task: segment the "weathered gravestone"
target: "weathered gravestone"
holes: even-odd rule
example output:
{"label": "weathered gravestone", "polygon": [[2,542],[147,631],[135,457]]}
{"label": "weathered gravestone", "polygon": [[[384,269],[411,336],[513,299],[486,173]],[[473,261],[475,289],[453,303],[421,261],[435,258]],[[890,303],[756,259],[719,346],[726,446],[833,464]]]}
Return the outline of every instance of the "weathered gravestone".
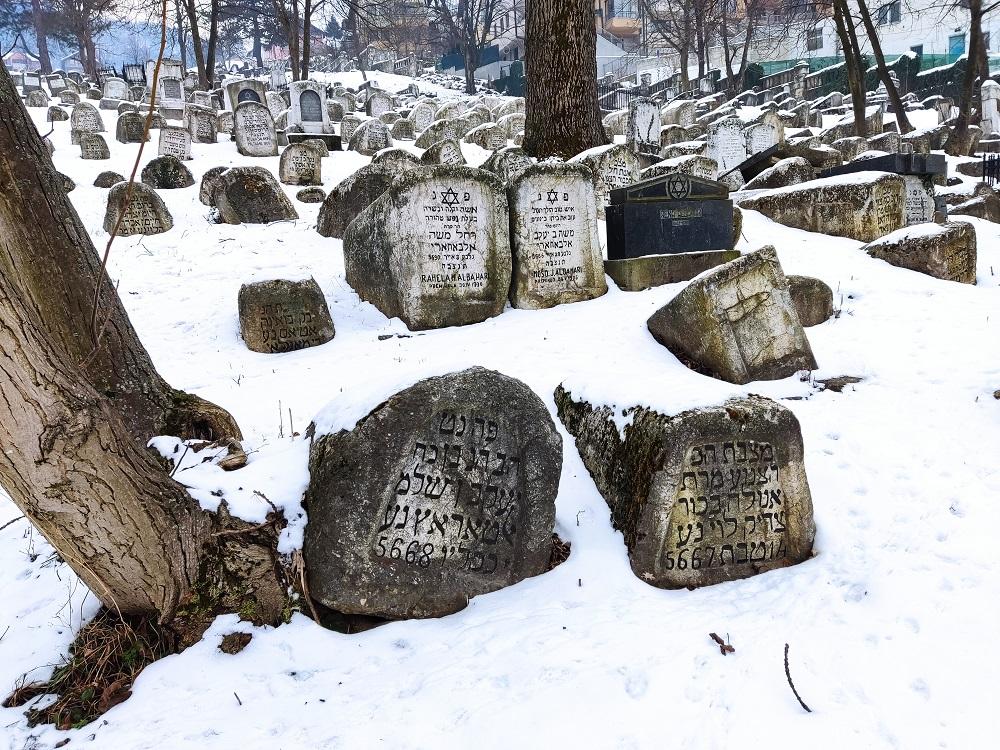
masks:
{"label": "weathered gravestone", "polygon": [[408,118],[413,124],[414,133],[421,133],[431,125],[434,121],[435,107],[427,102],[422,102],[415,105],[408,116]]}
{"label": "weathered gravestone", "polygon": [[279,164],[279,178],[282,183],[290,185],[321,185],[321,159],[313,148],[303,144],[291,144],[283,150]]}
{"label": "weathered gravestone", "polygon": [[219,134],[214,110],[189,104],[185,110],[185,115],[187,119],[187,128],[193,143],[217,143]]}
{"label": "weathered gravestone", "polygon": [[499,177],[502,184],[509,185],[516,176],[535,163],[534,159],[528,156],[519,146],[507,146],[494,152],[480,168],[491,172]]}
{"label": "weathered gravestone", "polygon": [[61,122],[69,120],[69,113],[60,106],[53,105],[48,107],[46,115],[46,122]]}
{"label": "weathered gravestone", "polygon": [[379,89],[370,89],[365,104],[365,109],[366,113],[369,117],[378,118],[385,113],[393,110],[393,98],[387,93]]}
{"label": "weathered gravestone", "polygon": [[466,134],[463,140],[468,143],[472,143],[488,151],[494,151],[507,145],[507,138],[506,131],[501,126],[489,123],[486,123],[471,130]]}
{"label": "weathered gravestone", "polygon": [[112,171],[104,171],[98,175],[93,184],[96,187],[104,189],[109,189],[115,184],[125,180],[124,176]]}
{"label": "weathered gravestone", "polygon": [[459,166],[466,164],[466,161],[460,145],[457,140],[450,138],[438,141],[424,152],[420,159],[422,163],[430,165],[436,165]]}
{"label": "weathered gravestone", "polygon": [[79,146],[81,134],[85,132],[98,133],[106,131],[100,111],[88,102],[81,102],[73,107],[70,117],[71,137],[71,143]]}
{"label": "weathered gravestone", "polygon": [[247,101],[238,105],[234,114],[234,133],[238,152],[245,156],[258,157],[277,156],[278,150],[274,124],[269,111],[265,105],[251,101]]}
{"label": "weathered gravestone", "polygon": [[600,245],[597,232],[596,204],[593,193],[592,172],[587,166],[579,164],[543,163],[530,166],[518,174],[508,188],[508,201],[510,209],[510,231],[513,265],[510,299],[514,308],[539,309],[595,298],[607,292]]}
{"label": "weathered gravestone", "polygon": [[116,129],[116,140],[122,143],[139,143],[149,139],[145,129],[145,120],[142,116],[135,112],[126,112],[118,117]]}
{"label": "weathered gravestone", "polygon": [[397,119],[391,126],[390,131],[390,136],[394,141],[399,140],[407,140],[414,141],[415,135],[412,122],[405,118]]}
{"label": "weathered gravestone", "polygon": [[418,148],[424,149],[428,149],[439,142],[448,139],[456,139],[460,137],[454,120],[439,120],[434,122],[423,131],[417,138],[414,145]]}
{"label": "weathered gravestone", "polygon": [[365,301],[371,302],[388,317],[400,317],[411,331],[480,322],[502,312],[510,286],[511,270],[507,200],[497,177],[479,169],[441,166],[411,171],[394,182],[386,192],[348,224],[343,241],[347,281]]}
{"label": "weathered gravestone", "polygon": [[260,224],[278,221],[297,219],[298,215],[294,207],[272,174],[267,169],[260,167],[235,167],[218,174],[213,196],[213,200],[219,212],[220,223],[235,224],[247,223]]}
{"label": "weathered gravestone", "polygon": [[693,101],[687,100],[676,100],[664,106],[661,110],[661,125],[676,125],[682,127],[688,127],[695,124],[696,112],[697,104]]}
{"label": "weathered gravestone", "polygon": [[289,85],[290,109],[288,120],[289,130],[299,131],[314,134],[332,134],[333,130],[330,123],[325,101],[325,86],[317,81],[294,81]]}
{"label": "weathered gravestone", "polygon": [[659,156],[660,149],[660,113],[657,104],[651,99],[644,97],[638,97],[630,101],[625,129],[626,145],[637,155],[654,158]]}
{"label": "weathered gravestone", "polygon": [[29,108],[39,108],[49,106],[49,98],[47,94],[40,89],[29,92],[26,97],[25,106]]}
{"label": "weathered gravestone", "polygon": [[[609,506],[614,527],[622,531],[634,574],[640,579],[661,589],[692,588],[745,578],[810,559],[815,535],[812,501],[804,466],[801,430],[793,412],[771,400],[754,395],[669,416],[641,406],[626,407],[587,403],[559,386],[555,395],[559,417],[576,442],[581,458]],[[619,412],[627,419],[622,436]]]}
{"label": "weathered gravestone", "polygon": [[463,609],[471,597],[493,591],[546,571],[551,557],[555,499],[562,465],[562,443],[543,401],[521,382],[489,370],[476,368],[422,381],[390,397],[352,428],[324,434],[319,424],[309,460],[310,481],[306,496],[309,517],[304,546],[311,594],[324,605],[340,612],[392,618],[438,617]]}
{"label": "weathered gravestone", "polygon": [[81,159],[88,160],[104,160],[110,158],[110,152],[106,142],[101,134],[92,132],[82,132],[79,137],[79,143],[81,151]]}
{"label": "weathered gravestone", "polygon": [[705,155],[716,160],[721,180],[727,184],[731,189],[739,189],[743,184],[742,174],[736,169],[747,159],[747,151],[742,122],[737,117],[728,117],[713,123],[709,128],[707,144]]}
{"label": "weathered gravestone", "polygon": [[817,365],[791,299],[787,282],[773,247],[768,246],[723,265],[695,279],[674,298],[649,318],[647,326],[654,338],[683,361],[731,383],[742,384],[757,380],[773,380],[785,378],[801,370],[815,370]]}
{"label": "weathered gravestone", "polygon": [[808,231],[845,237],[865,242],[874,240],[906,225],[904,194],[905,184],[902,177],[880,172],[853,174],[846,177],[830,177],[759,193],[747,198],[740,198],[737,203],[741,208],[759,211],[776,222]]}
{"label": "weathered gravestone", "polygon": [[111,108],[117,108],[118,101],[127,101],[131,98],[127,82],[119,78],[108,78],[103,85],[103,99],[108,100],[113,100],[115,105]]}
{"label": "weathered gravestone", "polygon": [[215,191],[220,183],[219,176],[226,171],[229,167],[221,166],[211,168],[204,173],[202,177],[199,189],[199,201],[205,205],[215,207],[214,196]]}
{"label": "weathered gravestone", "polygon": [[244,284],[239,291],[238,306],[241,335],[250,351],[266,353],[284,353],[320,345],[334,339],[335,328],[323,293],[316,281],[311,279],[296,281],[280,279]]}
{"label": "weathered gravestone", "polygon": [[640,176],[644,180],[672,173],[681,173],[708,180],[715,180],[718,172],[718,164],[712,159],[699,155],[689,155],[666,159],[642,170]]}
{"label": "weathered gravestone", "polygon": [[975,228],[967,222],[948,222],[943,224],[930,223],[901,229],[866,245],[863,249],[872,257],[883,260],[893,265],[926,274],[939,279],[969,284],[976,284],[977,241]]}
{"label": "weathered gravestone", "polygon": [[141,177],[143,183],[157,189],[178,189],[192,186],[196,183],[191,173],[187,168],[177,157],[170,155],[164,155],[151,160],[142,170]]}
{"label": "weathered gravestone", "polygon": [[348,114],[343,117],[340,129],[341,141],[348,143],[357,129],[361,125],[362,121],[358,116]]}
{"label": "weathered gravestone", "polygon": [[313,186],[301,189],[296,194],[296,200],[308,204],[319,204],[323,203],[326,197],[325,191],[319,187]]}
{"label": "weathered gravestone", "polygon": [[383,149],[391,147],[393,143],[387,126],[379,120],[367,120],[359,126],[350,138],[349,150],[356,151],[362,154],[370,156]]}
{"label": "weathered gravestone", "polygon": [[263,82],[252,79],[241,79],[224,83],[224,88],[226,100],[226,108],[235,113],[239,105],[244,102],[251,102],[263,105],[266,101],[266,89]]}
{"label": "weathered gravestone", "polygon": [[279,114],[287,108],[285,101],[276,91],[266,91],[266,103],[273,119],[277,120]]}
{"label": "weathered gravestone", "polygon": [[810,327],[820,324],[833,317],[833,293],[830,287],[823,281],[813,277],[794,275],[787,275],[790,295],[800,322],[803,327]]}
{"label": "weathered gravestone", "polygon": [[124,181],[111,186],[103,227],[109,234],[113,232],[121,215],[121,221],[118,227],[117,236],[150,235],[166,232],[172,228],[173,224],[172,218],[159,195],[150,187],[141,183],[131,183],[131,196],[123,215],[124,201],[129,184]]}
{"label": "weathered gravestone", "polygon": [[570,163],[582,163],[593,169],[597,217],[604,220],[606,207],[609,203],[611,190],[635,183],[639,178],[641,166],[638,157],[623,145],[599,146],[583,152],[570,159]]}
{"label": "weathered gravestone", "polygon": [[342,238],[347,227],[354,218],[386,192],[393,180],[404,172],[417,169],[421,166],[406,159],[398,159],[383,163],[375,161],[361,168],[335,186],[323,202],[318,215],[317,230],[320,235],[326,237]]}
{"label": "weathered gravestone", "polygon": [[815,178],[815,171],[809,161],[802,157],[790,157],[781,160],[775,165],[764,170],[747,182],[744,187],[745,190],[770,189],[788,186],[807,182]]}
{"label": "weathered gravestone", "polygon": [[191,160],[191,134],[186,128],[174,126],[166,126],[160,129],[158,144],[158,155],[163,156],[172,156],[178,159],[185,160]]}
{"label": "weathered gravestone", "polygon": [[215,119],[215,124],[217,132],[232,136],[234,133],[235,118],[233,113],[227,110],[217,112]]}

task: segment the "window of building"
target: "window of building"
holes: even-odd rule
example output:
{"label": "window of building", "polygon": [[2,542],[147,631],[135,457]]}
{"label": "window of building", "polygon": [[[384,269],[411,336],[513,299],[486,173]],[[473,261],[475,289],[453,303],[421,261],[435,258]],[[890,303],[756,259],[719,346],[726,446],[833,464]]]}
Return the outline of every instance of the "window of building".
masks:
{"label": "window of building", "polygon": [[901,19],[901,0],[894,0],[878,8],[876,21],[877,25],[885,25],[899,23]]}
{"label": "window of building", "polygon": [[820,27],[807,30],[807,49],[810,51],[820,50],[823,46],[823,29]]}

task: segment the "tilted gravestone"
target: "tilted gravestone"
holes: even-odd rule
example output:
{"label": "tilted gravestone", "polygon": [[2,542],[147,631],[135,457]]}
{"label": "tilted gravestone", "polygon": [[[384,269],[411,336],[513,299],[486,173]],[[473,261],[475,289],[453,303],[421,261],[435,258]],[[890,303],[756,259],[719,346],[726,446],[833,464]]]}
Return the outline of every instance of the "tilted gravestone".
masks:
{"label": "tilted gravestone", "polygon": [[258,157],[277,156],[278,152],[277,142],[273,120],[266,106],[257,102],[247,101],[238,105],[234,114],[234,132],[238,152],[245,156]]}
{"label": "tilted gravestone", "polygon": [[285,101],[276,91],[268,91],[266,94],[266,103],[274,119],[277,120],[279,114],[287,108]]}
{"label": "tilted gravestone", "polygon": [[79,137],[79,143],[81,151],[81,159],[88,160],[104,160],[110,158],[110,152],[106,142],[101,134],[93,132],[82,132]]}
{"label": "tilted gravestone", "polygon": [[78,146],[80,142],[80,135],[85,132],[97,133],[105,132],[105,127],[99,110],[88,102],[81,102],[73,107],[70,117],[71,137],[71,143]]}
{"label": "tilted gravestone", "polygon": [[454,120],[437,120],[425,129],[417,138],[415,142],[415,147],[423,149],[428,149],[442,140],[459,138],[458,131]]}
{"label": "tilted gravestone", "polygon": [[363,121],[355,115],[348,114],[344,116],[341,122],[340,134],[342,143],[348,143],[357,129]]}
{"label": "tilted gravestone", "polygon": [[116,140],[122,143],[140,143],[148,139],[145,129],[145,120],[142,116],[135,112],[126,112],[118,117],[116,129]]}
{"label": "tilted gravestone", "polygon": [[683,361],[691,363],[717,377],[732,383],[743,384],[753,381],[782,379],[802,370],[815,370],[817,365],[791,299],[787,282],[773,247],[768,246],[723,265],[696,278],[675,297],[648,319],[647,326],[654,338]]}
{"label": "tilted gravestone", "polygon": [[926,274],[939,279],[969,284],[976,284],[977,241],[975,228],[967,222],[948,222],[943,224],[930,223],[901,229],[864,246],[864,250],[872,257],[883,260],[893,265]]}
{"label": "tilted gravestone", "polygon": [[502,184],[509,185],[517,175],[535,163],[534,159],[528,156],[519,146],[507,146],[494,152],[480,168],[489,171],[498,176]]}
{"label": "tilted gravestone", "polygon": [[[810,559],[815,533],[812,500],[804,465],[801,430],[793,412],[772,400],[753,395],[672,415],[660,413],[641,406],[609,406],[580,399],[560,386],[555,395],[559,418],[574,437],[584,463],[610,508],[613,525],[623,533],[633,573],[640,579],[661,589],[692,588],[745,578]],[[621,413],[627,421],[620,433]]]}
{"label": "tilted gravestone", "polygon": [[790,295],[800,322],[803,327],[810,327],[823,323],[834,315],[833,302],[833,293],[830,287],[820,279],[812,277],[795,275],[787,275]]}
{"label": "tilted gravestone", "polygon": [[280,279],[244,284],[239,291],[238,306],[241,336],[250,350],[263,353],[284,353],[320,345],[334,339],[335,328],[323,293],[316,281],[311,279],[296,281]]}
{"label": "tilted gravestone", "polygon": [[407,140],[414,141],[415,135],[412,122],[404,117],[395,121],[391,126],[390,135],[393,140]]}
{"label": "tilted gravestone", "polygon": [[321,168],[321,158],[313,148],[303,144],[291,144],[283,150],[279,164],[279,178],[282,183],[290,185],[322,185]]}
{"label": "tilted gravestone", "polygon": [[651,99],[644,97],[638,97],[630,101],[626,124],[626,144],[635,154],[651,157],[658,157],[660,150],[660,115],[658,105]]}
{"label": "tilted gravestone", "polygon": [[349,150],[370,156],[383,149],[391,147],[393,143],[387,126],[379,120],[367,120],[359,126],[350,138]]}
{"label": "tilted gravestone", "polygon": [[501,126],[490,123],[486,123],[471,130],[466,134],[463,140],[468,143],[472,143],[480,147],[489,151],[494,151],[507,145],[507,138],[505,129]]}
{"label": "tilted gravestone", "polygon": [[417,169],[421,166],[406,159],[399,159],[383,164],[376,161],[361,168],[335,186],[323,202],[318,215],[317,230],[320,235],[326,237],[342,238],[347,227],[354,218],[386,192],[393,180],[404,172]]}
{"label": "tilted gravestone", "polygon": [[234,167],[226,170],[218,175],[213,195],[213,200],[219,212],[220,223],[235,224],[247,223],[260,224],[277,221],[297,219],[298,215],[294,207],[270,171],[261,167]]}
{"label": "tilted gravestone", "polygon": [[118,101],[127,101],[131,98],[127,82],[119,78],[108,78],[103,85],[103,98],[109,100],[115,100],[115,109]]}
{"label": "tilted gravestone", "polygon": [[69,120],[69,113],[60,106],[53,105],[48,107],[46,118],[46,122],[61,122]]}
{"label": "tilted gravestone", "polygon": [[40,89],[29,92],[26,97],[25,106],[29,108],[39,108],[49,106],[49,98],[47,94]]}
{"label": "tilted gravestone", "polygon": [[387,317],[400,317],[411,331],[481,322],[502,312],[510,286],[511,272],[507,201],[502,186],[493,174],[465,167],[437,167],[411,171],[394,182],[386,192],[348,224],[343,242],[347,280],[363,300],[373,303]]}
{"label": "tilted gravestone", "polygon": [[571,158],[570,163],[583,163],[593,169],[596,206],[598,218],[605,219],[605,207],[610,203],[611,190],[638,182],[641,166],[637,156],[624,145],[612,145],[593,148]]}
{"label": "tilted gravestone", "polygon": [[743,178],[737,167],[747,159],[747,151],[745,137],[743,133],[743,124],[736,116],[722,119],[712,123],[709,129],[705,155],[716,160],[721,181],[725,182],[731,189],[739,189],[743,184]]}
{"label": "tilted gravestone", "polygon": [[514,308],[539,309],[595,298],[607,293],[602,254],[597,231],[596,202],[593,195],[593,175],[589,168],[582,164],[543,163],[530,166],[518,174],[508,188],[508,200],[510,211],[510,234],[513,264],[510,300]]}
{"label": "tilted gravestone", "polygon": [[125,180],[124,176],[112,171],[104,171],[98,175],[93,184],[96,187],[104,189],[108,189],[117,183]]}
{"label": "tilted gravestone", "polygon": [[352,428],[324,433],[320,424],[309,456],[310,481],[306,496],[309,518],[304,545],[311,594],[324,605],[340,612],[393,618],[438,617],[463,609],[471,597],[502,588],[546,571],[551,557],[555,499],[562,465],[562,443],[544,403],[523,383],[493,371],[476,368],[421,381],[389,398]]}
{"label": "tilted gravestone", "polygon": [[668,174],[675,173],[685,174],[702,179],[715,180],[718,172],[718,164],[712,159],[699,155],[686,155],[663,160],[643,169],[640,176],[644,180]]}
{"label": "tilted gravestone", "polygon": [[195,184],[194,178],[188,169],[177,157],[170,155],[164,155],[151,160],[142,170],[141,177],[143,183],[157,189],[176,189],[189,187]]}
{"label": "tilted gravestone", "polygon": [[112,233],[124,209],[123,215],[116,236],[147,235],[158,234],[170,230],[173,225],[172,218],[159,195],[150,187],[141,183],[132,183],[131,188],[131,195],[126,209],[124,201],[129,185],[125,182],[119,182],[111,187],[108,197],[107,207],[103,225],[108,234]]}
{"label": "tilted gravestone", "polygon": [[466,161],[460,145],[457,140],[449,138],[449,139],[440,140],[426,150],[421,157],[421,162],[428,165],[460,166],[466,164]]}
{"label": "tilted gravestone", "polygon": [[163,156],[169,155],[182,160],[191,160],[191,136],[188,130],[182,127],[172,126],[167,126],[160,129],[158,144],[158,155]]}

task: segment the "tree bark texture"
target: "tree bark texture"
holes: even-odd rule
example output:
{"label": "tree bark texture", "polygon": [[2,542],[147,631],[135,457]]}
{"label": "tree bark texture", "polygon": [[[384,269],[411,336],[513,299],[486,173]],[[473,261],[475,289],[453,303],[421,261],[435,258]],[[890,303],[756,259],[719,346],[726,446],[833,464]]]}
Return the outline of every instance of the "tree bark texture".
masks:
{"label": "tree bark texture", "polygon": [[597,98],[596,28],[594,21],[592,0],[528,0],[526,10],[525,64],[527,80],[525,137],[523,147],[526,152],[538,158],[553,156],[570,157],[584,150],[608,143]]}
{"label": "tree bark texture", "polygon": [[110,280],[104,274],[101,307],[110,312],[103,344],[87,370],[80,364],[93,349],[89,328],[92,297],[103,273],[94,247],[61,185],[61,180],[4,67],[0,63],[0,185],[0,299],[0,485],[92,591],[108,608],[169,622],[182,609],[207,604],[236,611],[244,597],[253,597],[262,620],[275,620],[285,605],[285,583],[266,532],[218,536],[217,531],[230,521],[225,514],[208,514],[167,474],[160,459],[144,447],[149,438],[180,422],[196,423],[203,408],[216,428],[235,424],[223,410],[170,388],[157,373],[130,323]]}
{"label": "tree bark texture", "polygon": [[983,53],[982,18],[982,0],[969,0],[970,22],[970,41],[965,73],[959,98],[959,113],[954,126],[943,147],[946,153],[952,156],[968,156],[972,145],[972,140],[969,127],[972,123],[973,104],[976,98],[976,83]]}
{"label": "tree bark texture", "polygon": [[52,72],[52,67],[47,42],[46,30],[40,0],[32,0],[31,4],[32,8],[32,18],[38,50],[41,73],[48,74]]}
{"label": "tree bark texture", "polygon": [[875,58],[878,75],[885,88],[895,114],[898,129],[901,134],[909,133],[913,130],[900,97],[898,90],[889,73],[878,34],[870,15],[866,0],[857,0],[861,18]]}
{"label": "tree bark texture", "polygon": [[853,20],[846,0],[834,0],[834,18],[837,31],[845,58],[845,64],[852,101],[852,106],[855,119],[855,126],[856,136],[866,137],[864,71],[860,59],[860,53]]}

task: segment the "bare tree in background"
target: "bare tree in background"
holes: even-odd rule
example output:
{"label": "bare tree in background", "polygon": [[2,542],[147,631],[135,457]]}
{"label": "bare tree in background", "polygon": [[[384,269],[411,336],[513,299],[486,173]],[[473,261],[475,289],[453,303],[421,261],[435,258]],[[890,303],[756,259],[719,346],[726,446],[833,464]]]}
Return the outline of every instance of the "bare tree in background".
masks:
{"label": "bare tree in background", "polygon": [[497,25],[501,18],[517,10],[511,0],[429,0],[432,13],[436,22],[442,28],[463,57],[466,86],[465,91],[469,94],[475,93],[475,72],[479,65],[483,48],[497,36]]}
{"label": "bare tree in background", "polygon": [[[944,145],[945,152],[952,156],[964,156],[970,154],[973,138],[970,129],[977,100],[978,89],[977,80],[981,78],[985,79],[989,74],[988,63],[983,36],[982,25],[984,10],[982,0],[967,0],[970,17],[970,37],[967,62],[960,93],[958,118]],[[997,8],[999,3],[987,7],[987,11]],[[982,111],[981,100],[978,105],[978,112]]]}

